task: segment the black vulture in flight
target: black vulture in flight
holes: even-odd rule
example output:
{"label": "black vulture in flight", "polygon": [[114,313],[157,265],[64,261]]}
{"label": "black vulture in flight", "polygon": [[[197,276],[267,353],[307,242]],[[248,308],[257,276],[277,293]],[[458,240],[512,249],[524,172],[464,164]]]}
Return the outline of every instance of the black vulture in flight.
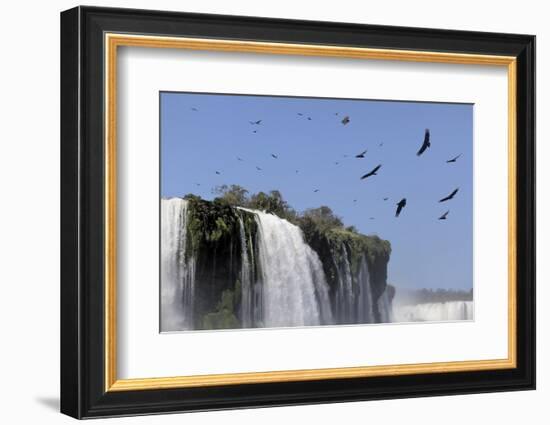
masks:
{"label": "black vulture in flight", "polygon": [[275,159],[279,158],[278,157],[278,156],[272,153],[271,156]]}
{"label": "black vulture in flight", "polygon": [[396,214],[395,212],[395,217],[399,217],[400,214],[402,210],[406,205],[406,198],[403,198],[403,199],[399,201],[396,205],[397,205]]}
{"label": "black vulture in flight", "polygon": [[381,168],[382,164],[379,164],[372,170],[366,174],[361,177],[362,180],[374,175],[377,175],[377,171]]}
{"label": "black vulture in flight", "polygon": [[256,121],[249,121],[250,124],[255,125],[260,125],[262,121],[263,120],[258,120]]}
{"label": "black vulture in flight", "polygon": [[350,121],[350,120],[349,116],[345,116],[342,120],[341,122],[343,125],[347,125]]}
{"label": "black vulture in flight", "polygon": [[364,151],[359,154],[355,155],[355,158],[364,158],[366,153],[367,153],[367,149],[364,150]]}
{"label": "black vulture in flight", "polygon": [[417,155],[418,156],[422,155],[425,151],[427,148],[431,146],[430,139],[430,133],[429,129],[426,129],[423,143],[420,149],[418,150]]}
{"label": "black vulture in flight", "polygon": [[460,154],[458,155],[453,158],[446,161],[446,163],[454,163],[458,160],[457,159],[462,155]]}
{"label": "black vulture in flight", "polygon": [[448,209],[444,214],[439,217],[438,220],[445,220],[447,219],[447,215],[448,215],[450,211]]}
{"label": "black vulture in flight", "polygon": [[443,202],[453,199],[453,198],[459,190],[459,188],[457,188],[447,196],[439,200],[440,203]]}

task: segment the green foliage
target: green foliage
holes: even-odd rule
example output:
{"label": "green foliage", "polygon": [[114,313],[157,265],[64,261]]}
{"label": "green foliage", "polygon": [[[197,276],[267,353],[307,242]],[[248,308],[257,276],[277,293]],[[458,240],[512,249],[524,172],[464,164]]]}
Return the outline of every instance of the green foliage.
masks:
{"label": "green foliage", "polygon": [[218,195],[217,200],[235,206],[247,206],[248,202],[248,190],[239,185],[234,184],[229,186],[224,184],[220,186],[215,187],[212,192]]}
{"label": "green foliage", "polygon": [[234,292],[230,289],[222,291],[221,299],[218,304],[216,310],[203,316],[202,325],[202,329],[234,329],[240,327],[240,323],[234,313]]}

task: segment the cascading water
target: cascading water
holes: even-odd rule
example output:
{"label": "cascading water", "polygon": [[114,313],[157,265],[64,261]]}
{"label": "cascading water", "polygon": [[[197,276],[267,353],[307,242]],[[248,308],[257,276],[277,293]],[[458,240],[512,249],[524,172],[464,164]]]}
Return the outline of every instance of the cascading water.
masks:
{"label": "cascading water", "polygon": [[254,312],[253,308],[254,304],[254,290],[251,277],[251,263],[249,260],[248,249],[244,223],[241,215],[239,214],[238,218],[239,222],[239,232],[241,247],[241,271],[240,275],[241,279],[241,324],[243,328],[247,328],[252,327],[254,318]]}
{"label": "cascading water", "polygon": [[161,325],[161,331],[175,331],[193,329],[194,298],[195,280],[195,258],[191,256],[186,257],[188,201],[178,198],[163,199],[161,203]]}
{"label": "cascading water", "polygon": [[372,292],[370,280],[370,273],[369,273],[367,260],[364,254],[361,261],[357,279],[358,287],[359,291],[358,295],[357,314],[358,323],[373,323],[375,322],[374,318],[372,296]]}
{"label": "cascading water", "polygon": [[438,303],[425,303],[413,305],[403,305],[395,308],[395,322],[443,321],[473,320],[473,301],[450,301]]}
{"label": "cascading water", "polygon": [[384,292],[380,296],[378,300],[377,305],[380,316],[380,322],[385,323],[394,322],[392,303],[389,296],[387,286]]}
{"label": "cascading water", "polygon": [[325,280],[322,265],[317,255],[305,242],[301,230],[296,226],[274,215],[258,211],[253,211],[258,227],[258,260],[261,266],[262,290],[263,326],[270,327],[295,326],[308,326],[332,323],[328,293],[328,287]]}
{"label": "cascading water", "polygon": [[352,276],[346,246],[342,243],[341,255],[340,253],[341,258],[336,265],[338,286],[336,292],[336,317],[340,323],[352,323],[354,320],[354,301],[352,281]]}

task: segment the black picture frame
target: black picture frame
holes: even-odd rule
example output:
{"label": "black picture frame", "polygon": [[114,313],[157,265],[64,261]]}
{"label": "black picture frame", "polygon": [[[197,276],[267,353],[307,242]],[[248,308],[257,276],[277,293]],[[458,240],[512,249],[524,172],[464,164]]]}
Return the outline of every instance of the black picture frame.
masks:
{"label": "black picture frame", "polygon": [[[306,404],[535,389],[535,36],[527,35],[458,31],[245,17],[89,7],[77,7],[61,13],[61,412],[76,418],[82,418]],[[322,45],[514,56],[517,60],[517,336],[517,367],[512,369],[305,381],[112,392],[105,391],[104,292],[104,144],[104,36],[106,32],[130,33]]]}

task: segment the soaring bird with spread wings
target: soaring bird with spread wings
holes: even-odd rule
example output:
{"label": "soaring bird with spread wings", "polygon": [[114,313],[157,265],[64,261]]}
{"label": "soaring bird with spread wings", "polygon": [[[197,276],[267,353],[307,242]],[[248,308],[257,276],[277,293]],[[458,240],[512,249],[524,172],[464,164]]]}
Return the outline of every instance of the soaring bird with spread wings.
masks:
{"label": "soaring bird with spread wings", "polygon": [[457,188],[453,191],[447,196],[439,200],[440,203],[443,202],[453,199],[456,194],[459,190],[459,188]]}
{"label": "soaring bird with spread wings", "polygon": [[457,159],[462,155],[460,154],[456,156],[451,159],[447,160],[446,163],[454,163],[458,160]]}
{"label": "soaring bird with spread wings", "polygon": [[431,146],[430,139],[430,133],[429,129],[426,129],[425,132],[424,140],[422,145],[418,151],[416,155],[419,156],[423,154],[426,150],[427,148]]}
{"label": "soaring bird with spread wings", "polygon": [[364,158],[366,153],[367,153],[367,149],[366,149],[360,153],[356,155],[355,154],[355,158]]}
{"label": "soaring bird with spread wings", "polygon": [[447,219],[447,215],[448,215],[450,211],[448,209],[444,214],[439,217],[438,220],[445,220]]}
{"label": "soaring bird with spread wings", "polygon": [[365,179],[371,176],[377,175],[377,171],[381,168],[382,164],[379,164],[372,170],[361,177],[361,180]]}

